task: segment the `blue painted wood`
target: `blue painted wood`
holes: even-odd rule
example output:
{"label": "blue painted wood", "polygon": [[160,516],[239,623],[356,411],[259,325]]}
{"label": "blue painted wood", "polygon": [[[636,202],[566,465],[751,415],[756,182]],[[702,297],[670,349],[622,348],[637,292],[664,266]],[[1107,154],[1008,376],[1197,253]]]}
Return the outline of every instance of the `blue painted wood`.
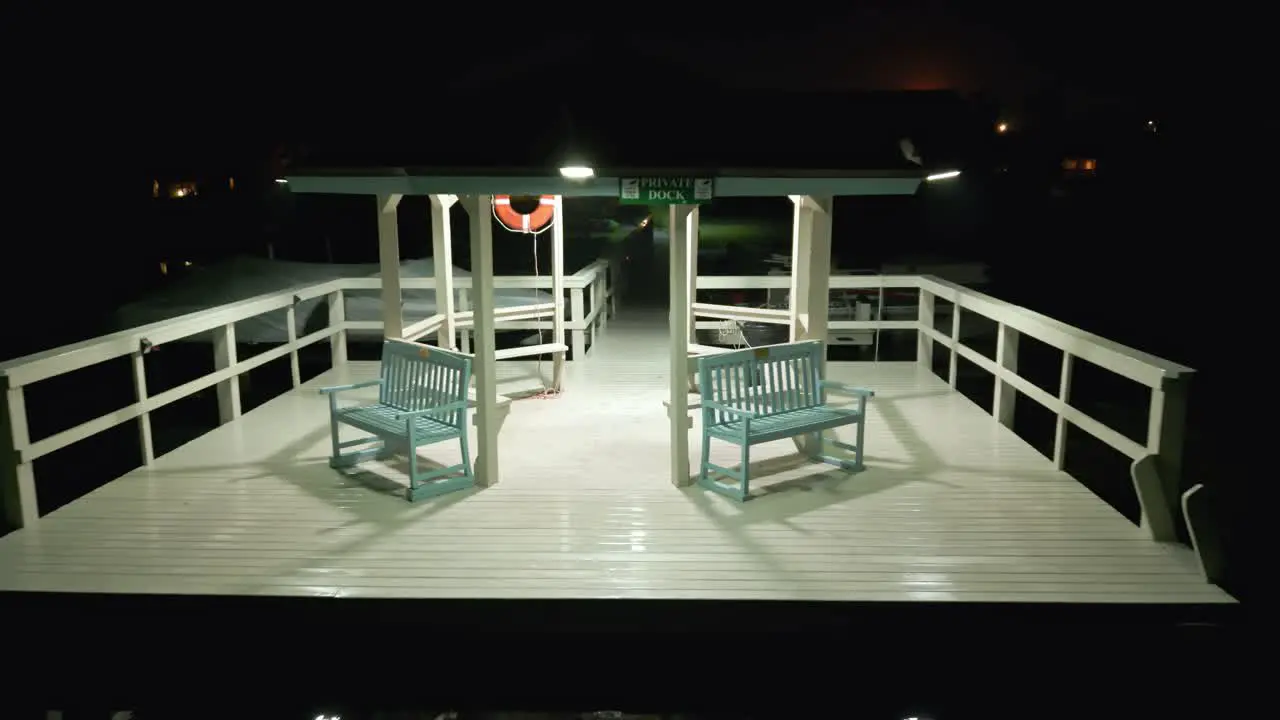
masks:
{"label": "blue painted wood", "polygon": [[[388,339],[383,345],[380,378],[373,381],[322,388],[319,393],[329,396],[332,447],[331,468],[347,467],[370,458],[384,458],[398,452],[408,456],[410,464],[410,486],[406,493],[410,502],[473,486],[473,474],[468,445],[467,422],[468,393],[471,377],[471,361],[468,357],[439,348]],[[456,439],[460,442],[463,463],[431,470],[420,470],[417,448]],[[371,386],[380,387],[378,402],[372,405],[338,408],[337,397],[341,392]],[[369,433],[366,437],[344,442],[339,440],[339,427],[342,423]],[[352,446],[362,449],[343,452]]]}
{"label": "blue painted wood", "polygon": [[[698,358],[698,371],[702,411],[702,458],[698,484],[739,501],[750,498],[749,446],[804,435],[810,436],[809,448],[813,459],[853,471],[862,470],[866,406],[874,391],[824,380],[821,376],[825,349],[822,342],[817,340],[760,347]],[[710,463],[710,445],[713,438],[740,446],[740,467],[736,470]],[[850,425],[857,426],[854,444],[825,438],[822,431]],[[859,398],[855,408],[833,407],[824,402],[827,391]],[[828,444],[854,452],[853,460],[835,457],[823,451]],[[718,473],[738,482],[731,486],[714,478]]]}

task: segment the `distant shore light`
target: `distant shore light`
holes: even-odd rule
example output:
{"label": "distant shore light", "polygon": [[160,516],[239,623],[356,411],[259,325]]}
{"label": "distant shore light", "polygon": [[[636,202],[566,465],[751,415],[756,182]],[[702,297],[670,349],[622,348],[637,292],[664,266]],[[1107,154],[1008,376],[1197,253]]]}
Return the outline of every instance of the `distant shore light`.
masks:
{"label": "distant shore light", "polygon": [[573,166],[560,167],[560,173],[564,178],[571,179],[584,179],[593,177],[595,173],[593,168],[586,166],[575,165]]}

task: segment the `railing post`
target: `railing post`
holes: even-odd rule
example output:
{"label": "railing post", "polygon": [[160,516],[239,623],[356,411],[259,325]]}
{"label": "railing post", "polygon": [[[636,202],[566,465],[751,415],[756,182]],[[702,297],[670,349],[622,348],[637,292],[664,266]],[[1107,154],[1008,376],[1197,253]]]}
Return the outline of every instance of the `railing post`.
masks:
{"label": "railing post", "polygon": [[[222,370],[234,366],[238,363],[237,354],[235,328],[234,323],[228,323],[214,330],[214,340],[215,370]],[[239,377],[235,376],[217,384],[217,392],[220,422],[224,424],[240,418],[241,412]]]}
{"label": "railing post", "polygon": [[[1053,459],[1056,469],[1065,470],[1065,459],[1067,427],[1067,421],[1060,412],[1056,418],[1053,452]],[[1068,405],[1071,391],[1073,364],[1073,357],[1070,353],[1063,351],[1058,398],[1064,406]]]}
{"label": "railing post", "polygon": [[[1190,374],[1165,379],[1161,387],[1151,391],[1147,439],[1147,449],[1156,458],[1155,468],[1159,478],[1161,503],[1160,508],[1144,508],[1142,527],[1150,529],[1157,528],[1175,528],[1180,507],[1183,455],[1184,446],[1186,405]],[[1148,518],[1147,513],[1162,512],[1163,518]]]}
{"label": "railing post", "polygon": [[431,229],[432,233],[433,258],[437,313],[444,315],[444,320],[437,332],[437,343],[440,347],[451,349],[456,348],[457,338],[455,322],[455,302],[453,277],[452,232],[450,210],[457,200],[456,195],[434,194],[429,196]]}
{"label": "railing post", "polygon": [[927,369],[932,369],[933,351],[933,340],[926,330],[932,330],[935,325],[935,297],[933,293],[921,288],[919,292],[918,319],[919,328],[918,333],[917,356],[917,363]]}
{"label": "railing post", "polygon": [[296,390],[301,384],[297,341],[298,337],[296,325],[296,304],[289,306],[286,310],[286,323],[289,352],[292,385]]}
{"label": "railing post", "polygon": [[[141,406],[148,400],[148,394],[145,371],[145,357],[141,350],[135,350],[131,357],[135,395],[135,402]],[[150,466],[154,460],[154,446],[149,412],[144,411],[139,414],[138,419],[143,466]]]}
{"label": "railing post", "polygon": [[[459,330],[459,349],[462,353],[471,354],[471,334],[470,330],[464,329]],[[470,296],[467,288],[459,288],[457,306],[459,312],[465,312],[471,309]]]}
{"label": "railing post", "polygon": [[597,271],[593,281],[592,294],[592,303],[593,309],[599,307],[599,312],[597,316],[599,329],[602,331],[607,327],[609,312],[606,297],[606,279],[605,274],[608,268],[602,268]]}
{"label": "railing post", "polygon": [[574,326],[571,333],[572,351],[573,360],[577,362],[585,359],[586,349],[586,336],[584,298],[584,288],[577,287],[570,290],[570,303],[571,321]]}
{"label": "railing post", "polygon": [[330,336],[331,361],[334,369],[346,364],[348,356],[347,351],[347,337],[345,327],[345,312],[344,293],[341,288],[327,295],[328,313],[328,322],[329,328],[338,328],[337,332]]}
{"label": "railing post", "polygon": [[[554,313],[552,319],[552,342],[563,347],[565,343],[565,321],[564,224],[558,221],[552,228],[552,263],[551,292],[553,300]],[[558,392],[564,389],[564,375],[567,351],[558,351],[553,354],[552,389]],[[554,199],[554,208],[557,219],[563,217],[563,197],[558,195]],[[540,342],[543,335],[539,332]]]}
{"label": "railing post", "polygon": [[958,357],[959,359],[958,347],[960,343],[961,314],[962,310],[959,302],[953,302],[953,311],[950,337],[951,341],[948,382],[953,389],[957,387],[958,373]]}
{"label": "railing post", "polygon": [[0,410],[0,489],[7,518],[10,524],[18,528],[31,527],[40,517],[32,463],[22,462],[21,451],[27,447],[30,441],[26,415],[24,391],[22,387],[8,387],[8,379],[0,375],[0,387],[4,387],[5,401]]}
{"label": "railing post", "polygon": [[620,269],[621,263],[617,260],[615,252],[615,257],[607,261],[607,269],[609,276],[609,311],[611,315],[616,316],[618,304],[618,298],[621,292],[620,279]]}
{"label": "railing post", "polygon": [[[992,414],[997,421],[1009,428],[1013,428],[1015,403],[1017,394],[1016,389],[1005,380],[1002,375],[997,375],[995,379]],[[998,327],[996,362],[1001,369],[1017,373],[1018,332],[1001,322]]]}

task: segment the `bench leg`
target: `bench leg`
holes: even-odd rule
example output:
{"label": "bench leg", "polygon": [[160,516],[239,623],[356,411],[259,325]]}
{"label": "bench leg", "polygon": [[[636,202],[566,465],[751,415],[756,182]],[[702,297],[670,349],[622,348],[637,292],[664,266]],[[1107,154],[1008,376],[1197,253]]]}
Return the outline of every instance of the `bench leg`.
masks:
{"label": "bench leg", "polygon": [[[410,463],[410,486],[405,494],[410,503],[425,498],[433,497],[474,486],[470,470],[470,460],[466,440],[465,428],[460,437],[462,449],[463,462],[457,465],[424,472],[419,472],[419,461],[414,426],[409,423],[408,432],[408,452]],[[462,475],[455,475],[459,471],[463,471]]]}
{"label": "bench leg", "polygon": [[463,459],[464,475],[468,478],[474,478],[472,463],[469,452],[469,448],[468,433],[464,431],[460,436],[461,455]]}
{"label": "bench leg", "polygon": [[[374,459],[385,460],[394,454],[394,449],[382,438],[375,436],[368,436],[344,442],[338,439],[338,424],[333,421],[331,429],[332,454],[329,460],[329,466],[336,469],[350,467],[365,461]],[[358,450],[343,452],[344,448],[369,445]]]}
{"label": "bench leg", "polygon": [[384,460],[394,455],[394,450],[390,448],[378,437],[372,436],[339,444],[341,448],[353,445],[362,445],[375,442],[383,442],[377,446],[354,451],[336,454],[329,459],[330,468],[347,468],[368,460]]}
{"label": "bench leg", "polygon": [[[739,502],[743,502],[749,499],[749,481],[750,475],[749,444],[743,443],[740,447],[740,468],[736,470],[712,464],[709,459],[710,436],[704,434],[703,443],[703,455],[698,484],[704,488],[726,496]],[[713,474],[721,474],[739,482],[737,487],[718,481]]]}
{"label": "bench leg", "polygon": [[711,439],[710,435],[704,432],[702,435],[700,471],[699,476],[699,484],[705,484],[708,478],[711,465],[709,456],[710,452]]}
{"label": "bench leg", "polygon": [[[820,451],[815,455],[815,459],[851,471],[861,471],[865,469],[863,458],[863,450],[865,433],[864,424],[860,421],[856,426],[855,444],[846,443],[834,438],[828,440],[823,436],[818,446]],[[854,459],[838,458],[821,452],[827,442],[835,447],[849,451],[854,454]]]}

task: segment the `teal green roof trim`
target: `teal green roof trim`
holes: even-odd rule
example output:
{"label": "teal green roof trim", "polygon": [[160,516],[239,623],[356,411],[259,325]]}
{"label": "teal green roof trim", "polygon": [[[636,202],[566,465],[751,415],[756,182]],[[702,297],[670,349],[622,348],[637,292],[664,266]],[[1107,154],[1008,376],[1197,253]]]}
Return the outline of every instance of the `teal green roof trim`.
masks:
{"label": "teal green roof trim", "polygon": [[[385,174],[355,175],[302,174],[286,176],[290,192],[377,195],[487,194],[544,194],[571,197],[618,197],[621,175],[577,180],[546,176],[453,175],[449,176],[411,175],[403,171],[392,171]],[[800,195],[834,196],[909,195],[915,192],[923,180],[922,173],[906,173],[887,171],[883,174],[870,172],[826,175],[809,173],[790,176],[715,175],[715,197],[754,197]],[[683,176],[708,177],[696,172],[638,171],[625,177]]]}

